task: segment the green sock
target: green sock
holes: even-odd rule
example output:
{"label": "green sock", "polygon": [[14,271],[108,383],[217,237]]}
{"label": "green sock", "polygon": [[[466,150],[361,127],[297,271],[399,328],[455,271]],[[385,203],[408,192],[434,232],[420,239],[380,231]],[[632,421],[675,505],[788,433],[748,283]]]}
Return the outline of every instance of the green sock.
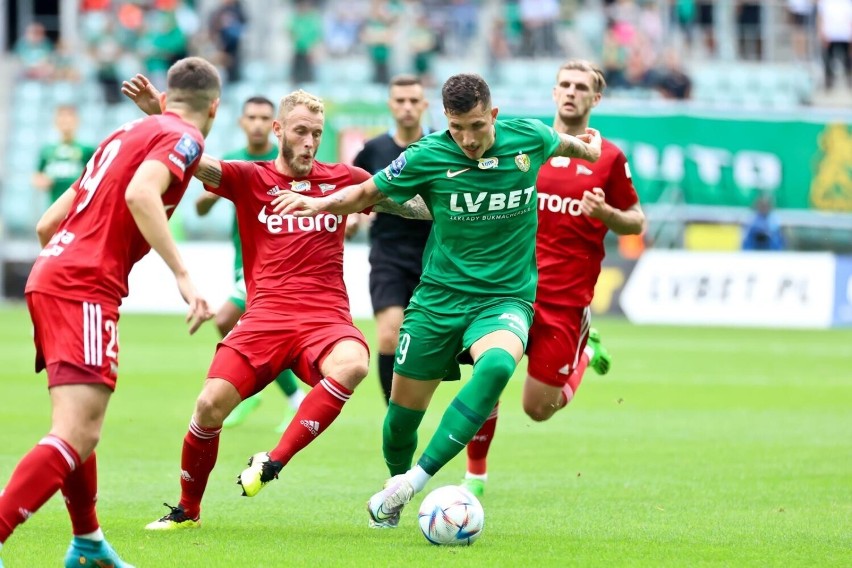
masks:
{"label": "green sock", "polygon": [[404,473],[410,468],[418,440],[417,430],[426,412],[414,410],[397,405],[390,400],[383,427],[383,450],[384,458],[391,476]]}
{"label": "green sock", "polygon": [[433,475],[462,450],[479,430],[498,401],[503,390],[514,372],[516,364],[513,356],[502,348],[491,348],[481,355],[474,366],[473,374],[470,380],[459,392],[445,412],[437,430],[417,464],[429,475]]}
{"label": "green sock", "polygon": [[291,371],[288,369],[279,374],[275,380],[277,384],[288,397],[295,393],[298,387],[295,377]]}

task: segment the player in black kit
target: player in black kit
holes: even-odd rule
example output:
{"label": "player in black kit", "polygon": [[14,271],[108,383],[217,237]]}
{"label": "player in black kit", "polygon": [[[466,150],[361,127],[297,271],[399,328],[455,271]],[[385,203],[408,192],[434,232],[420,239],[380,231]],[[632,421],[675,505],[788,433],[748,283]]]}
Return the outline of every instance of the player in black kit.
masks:
{"label": "player in black kit", "polygon": [[[407,219],[387,213],[375,213],[369,231],[371,269],[369,283],[372,305],[376,320],[379,345],[378,367],[380,380],[386,403],[390,396],[395,352],[404,309],[408,304],[414,289],[419,282],[422,269],[422,257],[432,222]],[[397,75],[390,81],[388,105],[395,123],[394,129],[367,141],[364,147],[355,157],[353,164],[374,174],[386,167],[409,145],[415,142],[428,132],[421,124],[421,119],[428,106],[420,79],[412,75]]]}

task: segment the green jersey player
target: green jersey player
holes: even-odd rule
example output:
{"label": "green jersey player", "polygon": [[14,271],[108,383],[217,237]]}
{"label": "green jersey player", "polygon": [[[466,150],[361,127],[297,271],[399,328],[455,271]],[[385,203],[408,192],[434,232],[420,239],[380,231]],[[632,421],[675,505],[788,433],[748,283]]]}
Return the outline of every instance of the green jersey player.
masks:
{"label": "green jersey player", "polygon": [[[466,446],[490,413],[523,354],[532,317],[537,280],[535,238],[537,223],[536,174],[549,156],[572,156],[594,161],[600,156],[601,136],[591,128],[579,137],[562,134],[536,120],[519,119],[496,122],[498,109],[491,105],[489,86],[476,74],[459,74],[448,79],[441,92],[449,129],[429,135],[405,150],[396,160],[368,181],[323,198],[310,198],[288,192],[277,200],[280,213],[306,217],[324,211],[343,214],[364,209],[388,196],[400,204],[420,194],[435,222],[424,255],[423,274],[405,314],[396,355],[392,391],[383,431],[383,453],[392,477],[367,503],[372,527],[395,527],[405,504],[426,485],[431,477]],[[417,443],[417,430],[434,391],[442,380],[459,378],[458,363],[473,363],[473,374],[444,413],[438,428],[415,466],[410,468]]]}
{"label": "green jersey player", "polygon": [[[239,124],[246,136],[248,145],[242,149],[234,151],[223,156],[223,160],[260,161],[275,160],[278,154],[278,147],[269,140],[275,113],[274,103],[265,97],[256,96],[248,99],[244,102]],[[232,237],[235,255],[234,264],[234,290],[226,303],[220,308],[215,317],[216,326],[224,338],[246,310],[246,286],[243,269],[242,248],[237,223],[236,214],[234,214],[232,229]],[[296,410],[306,394],[299,388],[293,374],[287,369],[276,379],[276,383],[288,398],[291,411]],[[261,395],[257,394],[242,401],[231,413],[223,423],[223,427],[233,427],[242,423],[247,417],[261,403]],[[199,215],[205,216],[220,197],[205,191],[196,202],[196,208]],[[290,420],[290,416],[286,416],[277,430],[283,432]]]}

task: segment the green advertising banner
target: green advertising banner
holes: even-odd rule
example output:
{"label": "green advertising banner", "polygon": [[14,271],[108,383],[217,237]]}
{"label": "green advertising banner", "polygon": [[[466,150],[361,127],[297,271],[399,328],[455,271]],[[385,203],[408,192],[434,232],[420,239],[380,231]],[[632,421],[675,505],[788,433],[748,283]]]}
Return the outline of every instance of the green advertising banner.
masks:
{"label": "green advertising banner", "polygon": [[[819,122],[789,119],[776,120],[651,112],[614,112],[601,109],[593,116],[592,125],[620,147],[628,157],[636,186],[643,203],[673,200],[699,205],[750,206],[759,192],[772,193],[778,208],[852,212],[852,131],[848,122]],[[320,159],[347,161],[359,147],[361,141],[387,128],[390,123],[387,108],[382,104],[331,104],[327,112],[328,122]],[[552,123],[552,115],[530,114],[546,123]],[[501,112],[501,118],[521,115]]]}

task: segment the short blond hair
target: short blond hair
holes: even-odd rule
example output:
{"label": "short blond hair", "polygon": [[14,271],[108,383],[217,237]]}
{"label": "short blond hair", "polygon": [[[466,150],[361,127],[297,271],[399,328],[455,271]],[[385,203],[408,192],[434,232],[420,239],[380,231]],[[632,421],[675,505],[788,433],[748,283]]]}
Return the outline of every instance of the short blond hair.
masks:
{"label": "short blond hair", "polygon": [[602,69],[595,64],[587,60],[578,59],[575,59],[564,62],[557,72],[557,81],[559,73],[563,70],[577,70],[587,72],[593,75],[593,87],[597,93],[602,93],[606,87],[606,83]]}
{"label": "short blond hair", "polygon": [[283,118],[298,106],[304,106],[313,113],[324,114],[324,103],[322,99],[301,89],[298,89],[283,97],[280,101],[278,114],[279,120]]}

